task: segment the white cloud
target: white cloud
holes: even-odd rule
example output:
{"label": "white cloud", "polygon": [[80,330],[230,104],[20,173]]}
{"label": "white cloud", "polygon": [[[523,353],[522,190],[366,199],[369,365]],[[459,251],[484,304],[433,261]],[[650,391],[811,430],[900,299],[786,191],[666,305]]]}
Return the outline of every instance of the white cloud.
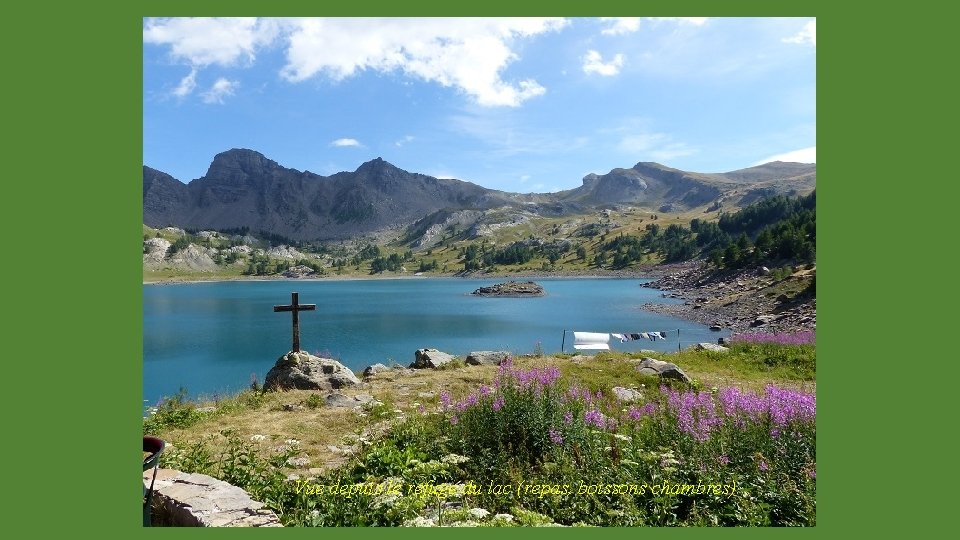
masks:
{"label": "white cloud", "polygon": [[211,104],[223,104],[226,97],[232,96],[239,85],[239,81],[232,81],[221,77],[214,83],[208,91],[202,94],[203,102]]}
{"label": "white cloud", "polygon": [[781,40],[786,43],[792,43],[816,47],[816,19],[808,21],[800,31],[793,36]]}
{"label": "white cloud", "polygon": [[705,24],[708,19],[707,17],[649,17],[648,20],[655,21],[677,22],[683,24],[688,24],[696,26],[701,26]]}
{"label": "white cloud", "polygon": [[676,158],[694,154],[698,151],[684,143],[674,141],[670,135],[662,133],[643,133],[632,135],[628,135],[622,138],[618,146],[621,151],[631,154],[636,155],[638,159],[651,159],[661,162],[669,161]]}
{"label": "white cloud", "polygon": [[531,177],[531,175],[526,174],[519,176],[519,181],[522,183],[524,183],[528,181]]}
{"label": "white cloud", "polygon": [[545,88],[530,78],[511,83],[501,79],[502,70],[519,57],[510,49],[514,40],[560,29],[568,23],[563,19],[512,18],[507,19],[458,18],[454,19],[427,18],[423,19],[303,19],[298,21],[291,33],[286,65],[280,74],[291,82],[299,82],[318,75],[324,75],[334,80],[342,80],[364,70],[387,72],[396,71],[447,87],[455,87],[475,99],[478,104],[485,106],[516,106],[528,99],[545,93]]}
{"label": "white cloud", "polygon": [[655,23],[664,22],[672,22],[697,26],[703,26],[709,18],[703,17],[648,17],[644,18],[636,17],[602,17],[599,19],[603,22],[613,23],[601,31],[601,34],[614,36],[627,34],[637,32],[640,28],[642,18]]}
{"label": "white cloud", "polygon": [[173,95],[179,98],[183,98],[192,93],[196,86],[196,75],[197,71],[194,67],[189,74],[182,79],[177,87],[172,91]]}
{"label": "white cloud", "polygon": [[416,138],[410,135],[407,135],[402,138],[394,143],[397,148],[401,147],[414,140]]}
{"label": "white cloud", "polygon": [[338,147],[359,147],[363,146],[358,140],[351,138],[342,138],[334,140],[330,144],[331,146]]}
{"label": "white cloud", "polygon": [[602,30],[601,33],[605,35],[620,35],[634,32],[638,30],[640,26],[641,18],[637,17],[602,17],[600,21],[613,21],[612,25]]}
{"label": "white cloud", "polygon": [[172,58],[200,67],[216,64],[224,66],[234,65],[242,60],[251,64],[255,59],[257,49],[271,43],[278,35],[279,26],[276,20],[249,18],[167,18],[163,19],[146,19],[143,32],[143,40],[144,44],[169,45]]}
{"label": "white cloud", "polygon": [[611,62],[604,63],[602,57],[598,51],[593,50],[589,50],[583,58],[582,70],[587,74],[594,73],[604,76],[612,76],[618,74],[624,62],[624,54],[616,54]]}
{"label": "white cloud", "polygon": [[756,162],[751,166],[756,166],[775,161],[806,163],[816,163],[816,147],[814,146],[774,155]]}
{"label": "white cloud", "polygon": [[564,18],[413,18],[403,19],[347,18],[325,19],[185,18],[146,19],[143,31],[144,44],[169,46],[172,59],[200,68],[216,64],[221,66],[252,65],[259,51],[279,41],[286,49],[286,64],[279,73],[289,82],[300,82],[316,76],[325,76],[338,81],[365,70],[384,72],[398,71],[406,75],[460,90],[484,106],[518,106],[526,100],[544,94],[547,89],[531,78],[505,82],[501,76],[508,65],[520,58],[512,49],[517,40],[561,29],[569,23]]}

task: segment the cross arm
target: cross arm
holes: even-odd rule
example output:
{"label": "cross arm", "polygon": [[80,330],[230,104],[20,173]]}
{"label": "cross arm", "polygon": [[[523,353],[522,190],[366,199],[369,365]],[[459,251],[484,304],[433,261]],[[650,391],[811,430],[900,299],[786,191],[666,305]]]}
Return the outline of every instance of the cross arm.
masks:
{"label": "cross arm", "polygon": [[284,312],[298,310],[296,311],[312,310],[316,310],[316,304],[299,304],[296,306],[285,305],[283,306],[274,306],[273,309],[274,312]]}

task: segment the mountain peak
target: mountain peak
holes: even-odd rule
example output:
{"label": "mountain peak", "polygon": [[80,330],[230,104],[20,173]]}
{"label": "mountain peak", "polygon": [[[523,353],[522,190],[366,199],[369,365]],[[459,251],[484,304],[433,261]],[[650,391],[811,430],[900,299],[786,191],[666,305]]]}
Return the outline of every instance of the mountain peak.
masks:
{"label": "mountain peak", "polygon": [[373,171],[394,170],[398,169],[397,167],[379,157],[378,157],[360,165],[355,172]]}
{"label": "mountain peak", "polygon": [[248,149],[239,149],[235,148],[220,153],[215,156],[207,172],[206,177],[227,179],[248,176],[257,176],[278,168],[278,164],[256,151]]}

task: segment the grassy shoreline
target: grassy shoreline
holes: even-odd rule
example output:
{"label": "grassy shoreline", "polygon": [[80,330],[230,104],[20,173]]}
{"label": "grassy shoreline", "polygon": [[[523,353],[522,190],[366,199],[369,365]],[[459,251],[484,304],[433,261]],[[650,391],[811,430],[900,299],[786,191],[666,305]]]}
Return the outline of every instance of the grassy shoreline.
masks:
{"label": "grassy shoreline", "polygon": [[[327,407],[323,392],[301,390],[273,392],[246,391],[210,402],[177,402],[163,407],[145,423],[144,433],[159,436],[173,445],[163,465],[218,476],[269,500],[288,525],[424,525],[457,523],[486,526],[562,524],[624,525],[815,524],[815,481],[806,476],[815,468],[815,432],[809,423],[790,427],[799,430],[802,445],[781,456],[762,423],[743,431],[731,422],[717,428],[713,439],[690,438],[673,412],[651,423],[636,411],[666,407],[681,395],[700,396],[695,402],[720,399],[730,387],[747,395],[816,396],[815,349],[814,345],[740,344],[725,353],[692,350],[651,355],[681,366],[694,381],[690,386],[641,375],[634,368],[641,354],[601,353],[595,356],[561,355],[515,357],[506,372],[517,380],[554,373],[540,390],[518,385],[499,406],[493,397],[505,391],[504,366],[470,366],[438,370],[391,370],[341,392],[349,396],[365,394],[373,399],[356,408]],[[463,485],[464,481],[568,483],[583,476],[580,467],[588,467],[597,480],[615,482],[634,477],[645,482],[738,482],[743,492],[726,503],[708,498],[593,497],[577,498],[481,495],[468,497],[446,494],[435,500],[407,492],[390,506],[375,497],[303,496],[296,486],[371,483],[398,479],[408,485]],[[551,403],[564,403],[567,387],[589,391],[589,400],[574,402],[574,424],[565,424]],[[510,437],[528,438],[542,426],[545,466],[537,454],[522,454]],[[514,516],[512,522],[503,523],[456,514],[475,506]],[[631,405],[618,403],[612,387],[632,388],[642,397]],[[762,485],[773,486],[775,498],[760,505],[750,497],[767,497],[756,490]],[[618,416],[621,428],[590,426],[591,421]],[[476,452],[502,439],[508,444],[489,456]],[[519,415],[523,429],[510,436],[510,415]],[[237,470],[237,458],[244,456],[249,470]],[[492,458],[503,466],[481,465]],[[473,438],[479,446],[460,447]],[[509,422],[496,427],[485,422]]]}

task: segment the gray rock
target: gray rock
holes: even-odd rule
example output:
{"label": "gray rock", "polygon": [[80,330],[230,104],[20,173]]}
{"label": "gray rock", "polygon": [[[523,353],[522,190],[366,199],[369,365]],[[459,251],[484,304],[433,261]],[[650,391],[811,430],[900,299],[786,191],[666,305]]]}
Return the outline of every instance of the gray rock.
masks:
{"label": "gray rock", "polygon": [[361,404],[371,403],[374,399],[372,395],[362,393],[354,396],[354,400]]}
{"label": "gray rock", "polygon": [[722,330],[722,326],[718,325],[712,325],[710,328],[711,331],[720,331]]}
{"label": "gray rock", "polygon": [[612,391],[617,398],[622,402],[627,403],[635,402],[643,399],[643,394],[635,389],[620,387],[613,387]]}
{"label": "gray rock", "polygon": [[264,388],[268,390],[285,389],[330,390],[354,386],[361,382],[352,371],[333,359],[320,358],[305,352],[289,352],[278,359],[274,367],[267,373]]}
{"label": "gray rock", "polygon": [[684,373],[682,369],[675,364],[658,360],[653,358],[645,357],[637,365],[636,370],[643,375],[658,376],[662,378],[666,378],[680,380],[687,383],[691,382],[690,378]]}
{"label": "gray rock", "polygon": [[293,457],[288,459],[286,463],[292,467],[296,467],[301,468],[305,467],[310,464],[310,460],[308,457],[304,457]]}
{"label": "gray rock", "polygon": [[429,368],[436,369],[454,360],[454,356],[435,349],[426,348],[415,351],[415,361],[409,366],[414,369],[424,369]]}
{"label": "gray rock", "polygon": [[465,362],[469,365],[496,365],[498,366],[510,356],[510,353],[506,351],[473,351],[467,356]]}
{"label": "gray rock", "polygon": [[[154,525],[216,527],[226,526],[235,527],[278,527],[282,526],[275,513],[265,508],[263,503],[252,499],[248,493],[240,488],[203,474],[191,474],[169,469],[161,469],[157,471],[152,500],[152,516]],[[144,485],[148,488],[153,478],[153,470],[143,472]]]}
{"label": "gray rock", "polygon": [[771,322],[775,321],[777,317],[773,315],[760,315],[755,318],[755,320],[750,323],[751,327],[763,326]]}
{"label": "gray rock", "polygon": [[717,344],[723,346],[728,346],[732,343],[731,342],[730,338],[718,338]]}
{"label": "gray rock", "polygon": [[329,407],[342,407],[351,408],[360,404],[359,401],[354,398],[338,392],[334,392],[327,395],[325,399],[326,405]]}
{"label": "gray rock", "polygon": [[692,347],[696,350],[704,350],[716,352],[727,352],[729,349],[721,345],[712,343],[699,343]]}
{"label": "gray rock", "polygon": [[376,375],[380,373],[387,372],[391,371],[391,368],[381,363],[378,363],[367,367],[363,370],[363,378],[368,378]]}

